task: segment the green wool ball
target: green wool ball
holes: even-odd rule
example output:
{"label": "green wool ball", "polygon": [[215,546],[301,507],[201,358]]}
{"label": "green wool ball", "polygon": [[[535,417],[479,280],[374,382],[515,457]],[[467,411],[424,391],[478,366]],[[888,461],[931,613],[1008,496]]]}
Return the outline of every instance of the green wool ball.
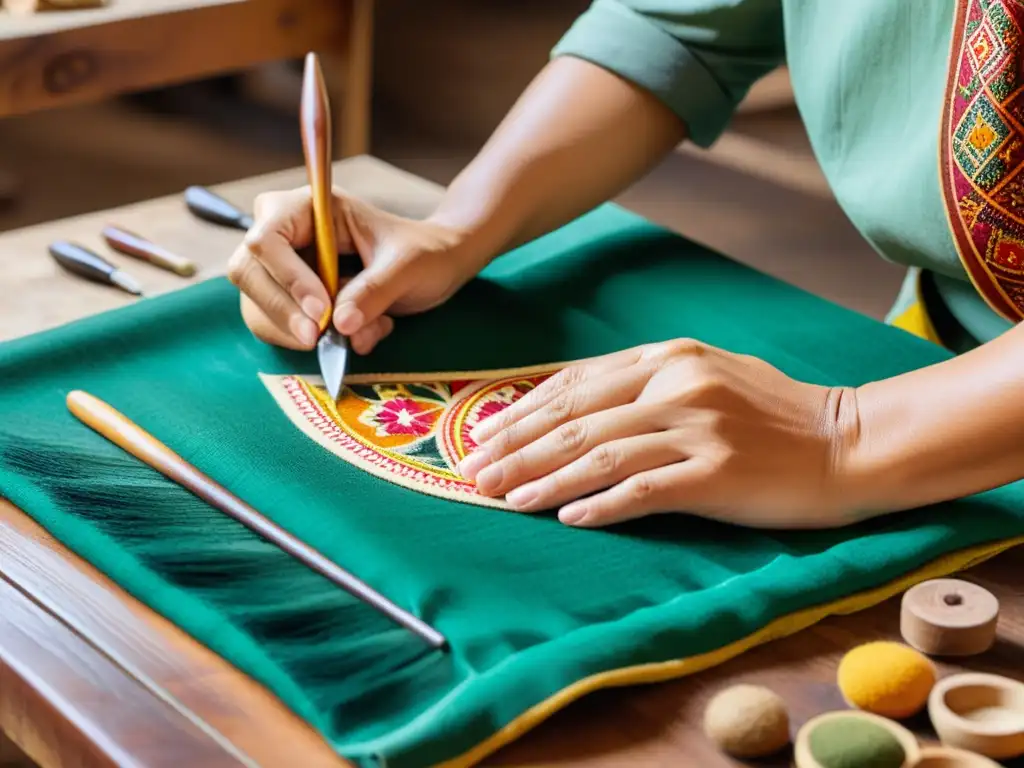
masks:
{"label": "green wool ball", "polygon": [[905,759],[905,751],[899,740],[886,729],[876,723],[853,717],[828,720],[815,728],[809,736],[808,746],[815,760],[824,768],[901,768]]}

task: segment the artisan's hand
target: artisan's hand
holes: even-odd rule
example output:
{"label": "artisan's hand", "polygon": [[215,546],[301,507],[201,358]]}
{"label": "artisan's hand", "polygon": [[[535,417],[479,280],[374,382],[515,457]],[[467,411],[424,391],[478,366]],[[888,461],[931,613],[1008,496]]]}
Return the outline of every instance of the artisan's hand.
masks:
{"label": "artisan's hand", "polygon": [[[359,354],[366,354],[394,328],[391,316],[421,312],[441,304],[473,277],[478,268],[465,257],[458,231],[432,223],[401,218],[337,192],[333,200],[339,252],[358,252],[365,268],[342,288],[334,305],[333,320],[339,331],[350,337],[352,348]],[[271,344],[296,349],[313,349],[319,336],[319,323],[333,305],[316,272],[296,252],[312,244],[315,232],[309,188],[260,195],[255,202],[255,223],[229,263],[228,277],[242,291],[242,314],[247,325],[258,338]]]}
{"label": "artisan's hand", "polygon": [[481,446],[461,463],[460,471],[488,496],[504,495],[514,509],[526,512],[557,508],[562,522],[591,528],[659,512],[685,512],[755,527],[829,527],[843,524],[851,500],[843,486],[843,463],[858,430],[854,391],[797,382],[759,359],[730,353],[695,342],[682,340],[641,347],[584,362],[558,373],[505,410],[477,426],[472,438]]}

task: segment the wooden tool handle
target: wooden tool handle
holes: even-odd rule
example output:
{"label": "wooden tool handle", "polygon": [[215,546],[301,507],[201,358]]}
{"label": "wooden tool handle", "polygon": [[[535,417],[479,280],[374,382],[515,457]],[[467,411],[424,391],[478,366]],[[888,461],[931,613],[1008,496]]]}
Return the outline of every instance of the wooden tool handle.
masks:
{"label": "wooden tool handle", "polygon": [[101,233],[106,243],[113,249],[123,254],[137,258],[185,277],[193,276],[197,270],[196,265],[189,260],[155,244],[133,233],[115,226],[107,226]]}
{"label": "wooden tool handle", "polygon": [[298,560],[401,625],[414,632],[435,648],[445,648],[448,642],[441,634],[421,620],[402,609],[311,547],[296,538],[197,469],[169,448],[106,403],[83,391],[71,391],[66,398],[67,406],[75,417],[113,443],[195,494],[215,508],[235,519]]}
{"label": "wooden tool handle", "polygon": [[[339,285],[338,252],[333,214],[331,126],[331,117],[326,87],[318,57],[313,52],[306,56],[302,92],[300,116],[302,140],[306,167],[311,188],[315,227],[318,273],[332,300],[337,296]],[[321,332],[325,329],[330,317],[326,314],[321,323]]]}

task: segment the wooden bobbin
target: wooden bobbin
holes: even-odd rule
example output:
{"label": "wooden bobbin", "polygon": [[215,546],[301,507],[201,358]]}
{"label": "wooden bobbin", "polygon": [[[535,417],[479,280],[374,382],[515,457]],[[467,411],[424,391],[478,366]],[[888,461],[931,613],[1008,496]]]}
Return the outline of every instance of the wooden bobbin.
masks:
{"label": "wooden bobbin", "polygon": [[903,595],[901,613],[901,632],[905,641],[920,652],[934,656],[970,656],[986,652],[995,642],[999,610],[998,600],[987,590],[973,583],[954,579],[937,579],[918,584]]}
{"label": "wooden bobbin", "polygon": [[943,744],[998,759],[1017,757],[1024,754],[1024,683],[1000,676],[980,673],[964,673],[951,676],[940,681],[933,689],[929,699],[928,710],[934,728]]}
{"label": "wooden bobbin", "polygon": [[929,747],[921,750],[918,760],[912,768],[1000,768],[998,764],[988,758],[981,755],[963,750],[947,747]]}

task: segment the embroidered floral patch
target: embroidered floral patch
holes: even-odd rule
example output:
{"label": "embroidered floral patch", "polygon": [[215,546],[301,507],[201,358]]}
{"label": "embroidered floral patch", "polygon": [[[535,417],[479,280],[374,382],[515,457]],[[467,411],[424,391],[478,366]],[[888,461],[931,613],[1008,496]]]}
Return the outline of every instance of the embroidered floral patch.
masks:
{"label": "embroidered floral patch", "polygon": [[474,484],[465,480],[457,472],[458,463],[476,447],[469,434],[479,422],[509,406],[555,372],[551,367],[474,373],[368,376],[349,376],[336,404],[331,401],[320,377],[293,375],[260,377],[285,413],[300,430],[334,455],[378,477],[420,492],[483,506],[505,507],[504,501],[479,495]]}

